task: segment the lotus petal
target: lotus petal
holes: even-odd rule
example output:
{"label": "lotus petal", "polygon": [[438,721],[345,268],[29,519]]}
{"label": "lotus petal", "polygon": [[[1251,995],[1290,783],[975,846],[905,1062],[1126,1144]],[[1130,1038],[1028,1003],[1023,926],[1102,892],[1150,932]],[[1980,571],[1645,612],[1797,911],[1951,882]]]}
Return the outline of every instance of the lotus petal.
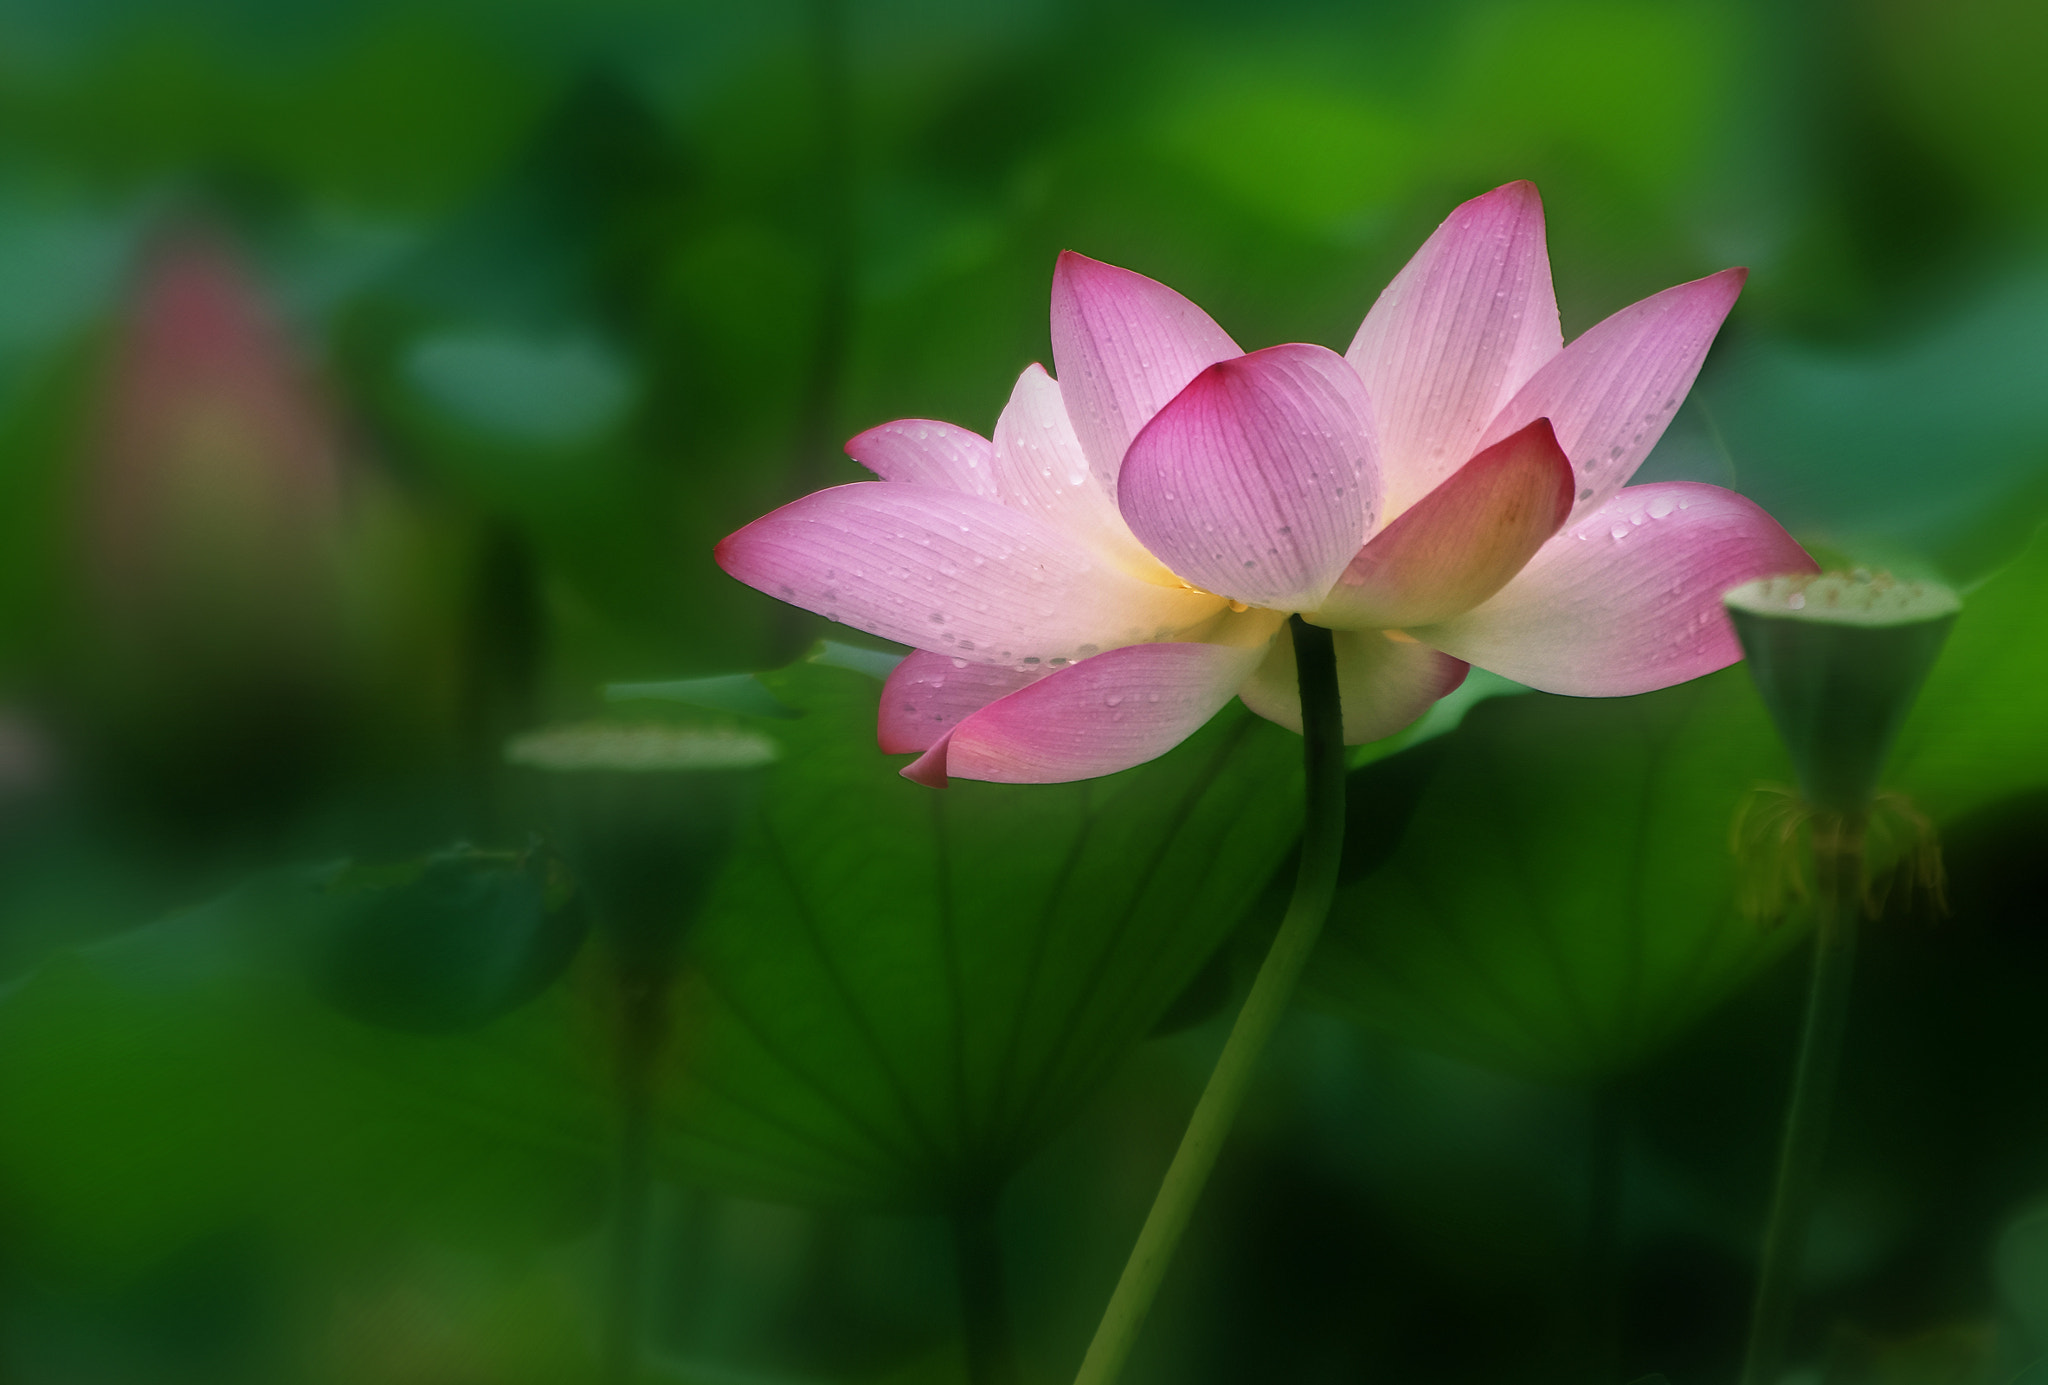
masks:
{"label": "lotus petal", "polygon": [[[1456,688],[1468,673],[1468,664],[1397,633],[1340,630],[1334,633],[1345,744],[1363,744],[1389,736],[1411,724],[1437,700]],[[1263,662],[1239,691],[1244,702],[1252,711],[1298,734],[1302,729],[1297,670],[1292,640],[1284,636],[1274,641]]]}
{"label": "lotus petal", "polygon": [[1357,376],[1342,358],[1321,347],[1297,344],[1274,347],[1208,367],[1162,410],[1134,441],[1127,456],[1119,499],[1124,518],[1145,546],[1185,580],[1248,605],[1284,610],[1314,608],[1357,552],[1378,513],[1378,480],[1370,406]]}
{"label": "lotus petal", "polygon": [[1400,628],[1443,620],[1476,606],[1500,590],[1563,524],[1572,506],[1574,474],[1546,419],[1486,449],[1367,543],[1311,618],[1317,623],[1346,630]]}
{"label": "lotus petal", "polygon": [[1599,507],[1626,483],[1659,439],[1692,384],[1721,325],[1745,282],[1746,270],[1731,269],[1663,291],[1619,311],[1585,332],[1537,372],[1486,429],[1483,446],[1499,441],[1542,417],[1548,417],[1579,478],[1574,521]]}
{"label": "lotus petal", "polygon": [[899,662],[884,683],[878,718],[878,743],[884,754],[922,753],[956,727],[963,718],[1052,672],[1042,666],[1026,669],[979,663],[919,650]]}
{"label": "lotus petal", "polygon": [[862,482],[821,491],[792,502],[732,534],[717,547],[716,558],[728,573],[766,593],[884,638],[978,662],[1058,667],[1122,645],[1167,639],[1214,615],[1224,603],[1209,594],[1149,583],[1108,565],[1086,545],[1030,515],[991,500],[929,485]]}
{"label": "lotus petal", "polygon": [[1455,209],[1384,290],[1365,319],[1346,355],[1366,383],[1381,425],[1382,464],[1390,512],[1397,513],[1437,486],[1472,457],[1493,418],[1531,376],[1563,347],[1546,250],[1541,200],[1527,181],[1504,185]]}
{"label": "lotus petal", "polygon": [[1042,517],[1054,527],[1081,540],[1135,576],[1168,585],[1176,584],[1173,575],[1136,540],[1119,512],[1113,495],[1092,473],[1068,415],[1059,385],[1035,363],[1021,374],[996,427],[994,441],[995,495],[1006,504]]}
{"label": "lotus petal", "polygon": [[996,499],[998,490],[994,472],[994,450],[989,440],[956,425],[935,420],[907,419],[887,423],[865,431],[848,441],[844,450],[854,460],[886,481],[934,485]]}
{"label": "lotus petal", "polygon": [[950,776],[1013,783],[1055,783],[1106,775],[1154,759],[1183,741],[1225,705],[1264,656],[1264,646],[1241,647],[1200,643],[1166,643],[1119,648],[1050,674],[973,712],[902,772],[907,779],[941,788]]}
{"label": "lotus petal", "polygon": [[1743,496],[1701,483],[1669,482],[1627,488],[1553,538],[1503,590],[1483,605],[1444,623],[1414,629],[1415,637],[1481,667],[1544,691],[1581,696],[1624,696],[1659,689],[1714,671],[1740,658],[1740,649],[1720,598],[1729,589],[1759,576],[1817,571],[1817,565],[1766,512]]}
{"label": "lotus petal", "polygon": [[1052,287],[1051,334],[1056,371],[1073,425],[1092,470],[1114,496],[1124,453],[1141,428],[1207,365],[1243,354],[1233,341],[1200,308],[1174,290],[1144,276],[1068,251],[1059,256]]}

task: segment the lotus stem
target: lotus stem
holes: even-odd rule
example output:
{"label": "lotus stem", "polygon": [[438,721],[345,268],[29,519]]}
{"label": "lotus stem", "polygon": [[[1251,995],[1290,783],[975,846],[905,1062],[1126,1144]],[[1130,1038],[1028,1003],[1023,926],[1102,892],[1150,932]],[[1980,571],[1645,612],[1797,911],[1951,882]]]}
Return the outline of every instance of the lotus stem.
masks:
{"label": "lotus stem", "polygon": [[666,973],[659,969],[637,967],[622,961],[615,980],[619,1009],[617,1041],[618,1131],[612,1225],[612,1255],[598,1378],[603,1385],[631,1385],[640,1375],[646,1283],[647,1246],[652,1197],[652,1153],[655,1070],[668,1030]]}
{"label": "lotus stem", "polygon": [[1610,1078],[1591,1094],[1587,1115],[1587,1206],[1582,1261],[1580,1347],[1585,1379],[1614,1379],[1618,1377],[1622,1320],[1623,1233],[1627,1187],[1627,1160],[1632,1110],[1631,1092],[1625,1078]]}
{"label": "lotus stem", "polygon": [[1000,1243],[996,1234],[992,1201],[980,1201],[957,1210],[951,1218],[970,1385],[1017,1385],[1019,1375],[1009,1314]]}
{"label": "lotus stem", "polygon": [[1864,825],[1861,817],[1822,812],[1814,819],[1813,836],[1818,913],[1811,975],[1793,1085],[1782,1138],[1772,1204],[1766,1228],[1742,1385],[1774,1385],[1782,1373],[1841,1054],[1859,922],[1863,907]]}
{"label": "lotus stem", "polygon": [[1244,1101],[1260,1057],[1286,1009],[1332,904],[1342,852],[1345,774],[1342,719],[1332,634],[1295,616],[1290,617],[1302,704],[1306,777],[1306,817],[1295,888],[1283,920],[1206,1085],[1076,1377],[1076,1385],[1112,1385],[1125,1364],[1228,1133]]}

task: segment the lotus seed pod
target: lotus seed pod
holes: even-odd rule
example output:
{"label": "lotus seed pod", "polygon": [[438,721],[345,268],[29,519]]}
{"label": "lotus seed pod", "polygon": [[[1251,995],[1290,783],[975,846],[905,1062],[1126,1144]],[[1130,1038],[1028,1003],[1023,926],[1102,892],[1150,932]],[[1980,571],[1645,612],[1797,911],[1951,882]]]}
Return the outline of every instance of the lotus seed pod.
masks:
{"label": "lotus seed pod", "polygon": [[642,720],[589,722],[540,729],[514,738],[505,749],[508,763],[531,772],[530,786],[540,791],[542,812],[595,908],[597,921],[622,965],[643,976],[667,975],[675,948],[722,862],[757,784],[758,770],[780,758],[779,743],[755,729],[725,723],[687,724]]}
{"label": "lotus seed pod", "polygon": [[1853,572],[1762,578],[1735,588],[1724,597],[1753,678],[1791,756],[1803,796],[1816,809],[1853,816],[1863,815],[1875,791],[1894,737],[1935,660],[1961,606],[1955,592],[1935,582],[1905,582],[1859,569]]}

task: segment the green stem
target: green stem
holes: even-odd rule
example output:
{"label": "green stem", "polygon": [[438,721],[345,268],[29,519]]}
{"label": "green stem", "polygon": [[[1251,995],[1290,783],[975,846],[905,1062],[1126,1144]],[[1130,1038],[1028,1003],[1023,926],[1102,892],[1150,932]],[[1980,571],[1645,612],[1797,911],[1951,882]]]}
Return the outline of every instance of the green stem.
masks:
{"label": "green stem", "polygon": [[955,1212],[953,1219],[955,1256],[965,1334],[968,1378],[972,1385],[1017,1385],[1019,1375],[1009,1317],[1000,1243],[996,1234],[992,1204],[979,1203]]}
{"label": "green stem", "polygon": [[1766,1229],[1742,1385],[1774,1385],[1781,1375],[1841,1053],[1863,893],[1863,825],[1861,820],[1825,813],[1814,823],[1814,849],[1818,904],[1813,966],[1791,1097],[1783,1133],[1772,1205]]}
{"label": "green stem", "polygon": [[652,1141],[655,1068],[668,1031],[665,975],[621,964],[616,992],[620,1006],[617,1059],[619,1132],[612,1232],[612,1265],[598,1376],[603,1385],[629,1385],[638,1378],[646,1296],[645,1277],[652,1188]]}
{"label": "green stem", "polygon": [[1618,1379],[1621,1335],[1622,1231],[1625,1207],[1630,1105],[1623,1079],[1613,1078],[1592,1094],[1588,1117],[1587,1217],[1583,1250],[1581,1293],[1581,1359],[1585,1379],[1607,1380]]}
{"label": "green stem", "polygon": [[1076,1377],[1076,1385],[1112,1385],[1126,1361],[1229,1130],[1245,1098],[1259,1058],[1283,1014],[1328,913],[1335,891],[1343,837],[1344,799],[1343,727],[1332,636],[1327,630],[1305,623],[1298,615],[1290,618],[1304,722],[1307,812],[1294,893],[1278,931],[1213,1070]]}

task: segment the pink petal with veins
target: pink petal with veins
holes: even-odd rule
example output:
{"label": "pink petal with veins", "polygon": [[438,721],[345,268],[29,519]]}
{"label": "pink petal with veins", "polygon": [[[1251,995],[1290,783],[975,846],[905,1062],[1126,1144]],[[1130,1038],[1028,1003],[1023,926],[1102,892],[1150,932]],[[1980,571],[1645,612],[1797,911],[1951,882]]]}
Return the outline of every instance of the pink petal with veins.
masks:
{"label": "pink petal with veins", "polygon": [[1206,368],[1148,424],[1128,450],[1118,498],[1124,517],[1144,545],[1183,579],[1246,604],[1281,610],[1315,607],[1359,548],[1378,515],[1379,487],[1371,412],[1362,383],[1342,358],[1321,347],[1296,344],[1269,348]]}
{"label": "pink petal with veins", "polygon": [[1118,646],[1169,638],[1214,615],[1224,604],[1212,595],[1145,582],[1107,564],[1087,546],[1036,517],[987,499],[929,485],[863,482],[817,492],[784,506],[724,539],[714,556],[726,572],[768,594],[881,637],[982,663],[1059,666]]}
{"label": "pink petal with veins", "polygon": [[1443,620],[1476,606],[1501,589],[1563,524],[1572,506],[1574,474],[1546,419],[1485,450],[1375,536],[1356,556],[1311,618],[1315,623],[1341,629],[1400,628]]}
{"label": "pink petal with veins", "polygon": [[1035,363],[1021,374],[994,431],[994,460],[997,495],[1005,504],[1038,515],[1057,528],[1085,542],[1134,575],[1172,586],[1176,580],[1132,535],[1108,489],[1092,473],[1068,415],[1059,385]]}
{"label": "pink petal with veins", "polygon": [[884,684],[878,715],[878,743],[884,754],[923,753],[974,711],[1051,673],[1044,668],[1020,669],[1002,665],[979,664],[921,650],[913,652],[898,664]]}
{"label": "pink petal with veins", "polygon": [[[1411,724],[1436,701],[1460,685],[1469,670],[1467,663],[1409,639],[1393,637],[1379,631],[1336,631],[1334,637],[1346,744],[1363,744],[1389,736]],[[1254,675],[1240,688],[1240,696],[1252,711],[1298,734],[1303,729],[1293,642],[1284,632],[1274,643]]]}
{"label": "pink petal with veins", "polygon": [[1364,379],[1377,411],[1389,508],[1398,511],[1428,493],[1476,452],[1489,423],[1537,369],[1561,350],[1562,341],[1546,250],[1542,205],[1533,184],[1517,181],[1467,202],[1453,211],[1383,292],[1364,320],[1346,356]]}
{"label": "pink petal with veins", "polygon": [[1238,647],[1198,643],[1165,643],[1121,648],[1055,672],[974,712],[903,771],[904,777],[939,788],[951,777],[1015,783],[1065,782],[1113,773],[1156,758],[1178,745],[1224,706],[1264,656],[1264,646]]}
{"label": "pink petal with veins", "polygon": [[1198,307],[1177,292],[1147,277],[1068,251],[1060,255],[1052,284],[1051,335],[1056,370],[1072,423],[1093,471],[1109,494],[1115,495],[1124,452],[1142,427],[1206,366],[1243,354],[1234,342]]}
{"label": "pink petal with veins", "polygon": [[1545,691],[1581,696],[1621,696],[1663,688],[1736,662],[1741,653],[1720,599],[1728,589],[1762,575],[1817,571],[1817,565],[1764,510],[1738,494],[1700,483],[1668,482],[1623,489],[1547,543],[1514,580],[1488,602],[1450,621],[1414,630],[1415,637],[1472,663]]}
{"label": "pink petal with veins", "polygon": [[1487,446],[1547,416],[1577,473],[1579,490],[1573,519],[1584,517],[1622,487],[1652,449],[1692,385],[1715,336],[1742,287],[1747,271],[1731,269],[1665,290],[1613,314],[1580,336],[1532,377],[1487,428],[1483,441]]}
{"label": "pink petal with veins", "polygon": [[998,492],[994,471],[994,450],[989,440],[956,425],[935,420],[907,419],[884,424],[857,435],[846,444],[845,451],[851,458],[886,481],[934,485],[995,499]]}

